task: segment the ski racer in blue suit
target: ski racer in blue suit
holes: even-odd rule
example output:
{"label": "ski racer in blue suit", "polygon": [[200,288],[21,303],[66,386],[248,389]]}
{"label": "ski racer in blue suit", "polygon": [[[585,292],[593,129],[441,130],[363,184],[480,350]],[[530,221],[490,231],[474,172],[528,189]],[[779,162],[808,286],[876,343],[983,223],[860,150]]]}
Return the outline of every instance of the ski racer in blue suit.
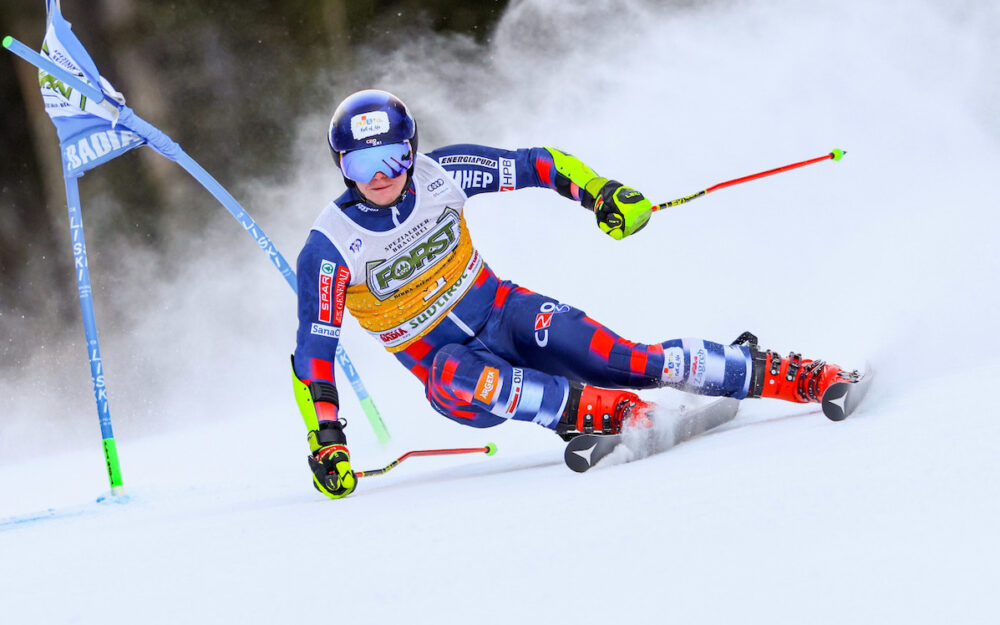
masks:
{"label": "ski racer in blue suit", "polygon": [[670,386],[694,393],[742,398],[766,396],[800,402],[818,401],[827,386],[846,375],[835,365],[759,351],[754,337],[728,345],[693,338],[646,345],[625,340],[577,308],[497,277],[473,245],[463,215],[464,203],[474,195],[542,186],[578,202],[595,217],[599,229],[618,240],[642,230],[650,217],[652,205],[640,192],[597,174],[573,155],[550,147],[509,150],[470,144],[450,145],[424,154],[417,152],[417,123],[401,100],[384,91],[368,90],[351,95],[338,106],[331,121],[328,142],[349,189],[324,209],[313,226],[297,261],[299,330],[292,364],[295,395],[307,427],[314,486],[331,498],[345,497],[357,486],[341,419],[333,365],[345,308],[424,385],[431,405],[442,415],[471,427],[491,427],[509,420],[534,422],[568,439],[584,432],[616,434],[626,425],[648,425],[647,404],[629,390]]}

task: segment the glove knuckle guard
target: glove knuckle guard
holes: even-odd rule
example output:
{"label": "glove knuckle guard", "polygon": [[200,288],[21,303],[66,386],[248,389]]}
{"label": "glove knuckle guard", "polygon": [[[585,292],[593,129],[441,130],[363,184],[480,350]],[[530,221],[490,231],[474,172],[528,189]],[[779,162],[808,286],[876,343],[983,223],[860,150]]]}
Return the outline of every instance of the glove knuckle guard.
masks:
{"label": "glove knuckle guard", "polygon": [[346,446],[346,438],[342,430],[344,425],[339,422],[324,422],[315,430],[309,432],[309,441],[313,454],[307,458],[314,477],[313,482],[316,489],[330,498],[338,499],[349,495],[356,488],[356,477],[351,467],[349,450]]}
{"label": "glove knuckle guard", "polygon": [[602,230],[617,241],[642,229],[647,223],[651,214],[651,204],[642,193],[632,188],[622,185],[616,181],[610,181],[601,188],[598,200],[595,204],[595,212]]}

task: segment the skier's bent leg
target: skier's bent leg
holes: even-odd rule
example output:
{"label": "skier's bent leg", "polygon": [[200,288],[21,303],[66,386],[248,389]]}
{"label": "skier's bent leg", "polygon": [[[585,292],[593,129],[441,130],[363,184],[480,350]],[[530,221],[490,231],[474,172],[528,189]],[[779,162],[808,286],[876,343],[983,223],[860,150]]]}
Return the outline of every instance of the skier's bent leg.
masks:
{"label": "skier's bent leg", "polygon": [[513,362],[522,363],[539,370],[597,387],[643,389],[670,386],[698,394],[731,396],[741,400],[750,392],[752,361],[749,347],[739,345],[725,345],[697,339],[672,340],[657,344],[642,344],[626,340],[579,309],[505,282],[499,291],[503,313],[491,327],[485,340],[492,348],[496,346]]}
{"label": "skier's bent leg", "polygon": [[[746,398],[751,388],[753,365],[750,349],[742,346],[718,344],[698,339],[673,340],[658,344],[646,345],[626,342],[602,327],[595,331],[590,343],[591,368],[585,384],[573,383],[564,414],[556,430],[565,439],[584,433],[616,434],[626,427],[647,427],[653,424],[647,417],[649,405],[632,392],[602,386],[629,386],[633,388],[648,388],[668,386],[697,394]],[[602,350],[594,350],[594,344],[608,346]],[[628,363],[629,371],[625,370],[622,363]]]}
{"label": "skier's bent leg", "polygon": [[726,396],[742,399],[747,397],[751,389],[753,362],[750,349],[745,346],[721,344],[694,338],[667,341],[658,345],[662,350],[662,364],[660,385],[703,395]]}
{"label": "skier's bent leg", "polygon": [[[824,392],[832,384],[843,381],[854,382],[860,378],[857,372],[849,372],[834,364],[819,360],[808,360],[795,353],[783,358],[773,351],[760,351],[755,336],[745,332],[735,343],[727,345],[692,338],[667,341],[658,345],[630,344],[614,335],[615,341],[605,353],[609,372],[620,371],[623,367],[614,365],[614,361],[633,363],[633,376],[645,368],[647,375],[652,365],[659,366],[661,373],[658,383],[644,385],[636,384],[637,378],[632,378],[633,388],[645,388],[651,386],[669,386],[683,391],[712,396],[726,396],[738,399],[766,397],[801,403],[821,401]],[[603,384],[607,386],[620,382],[613,378]],[[597,386],[603,383],[584,380]]]}
{"label": "skier's bent leg", "polygon": [[564,410],[569,392],[569,383],[564,377],[549,375],[533,369],[516,367],[487,351],[473,350],[459,344],[451,344],[444,347],[435,355],[426,388],[428,399],[438,412],[460,423],[476,427],[491,427],[507,420],[530,421],[554,430]]}
{"label": "skier's bent leg", "polygon": [[[837,365],[820,360],[803,359],[797,352],[783,358],[773,351],[761,351],[753,334],[745,333],[732,344],[722,344],[695,338],[679,339],[651,345],[636,344],[624,340],[605,328],[599,327],[594,331],[590,340],[590,357],[585,375],[575,379],[598,386],[640,388],[668,386],[684,391],[708,396],[726,396],[738,399],[766,397],[801,403],[820,401],[826,389],[836,382],[859,380],[858,372],[847,372]],[[658,369],[659,379],[652,377]],[[631,371],[626,371],[625,363],[629,364]]]}

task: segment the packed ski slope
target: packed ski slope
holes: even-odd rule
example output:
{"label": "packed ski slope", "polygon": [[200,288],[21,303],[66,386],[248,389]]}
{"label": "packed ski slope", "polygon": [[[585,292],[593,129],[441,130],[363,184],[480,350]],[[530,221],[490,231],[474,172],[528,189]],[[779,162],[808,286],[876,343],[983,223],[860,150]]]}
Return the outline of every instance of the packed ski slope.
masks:
{"label": "packed ski slope", "polygon": [[[513,3],[484,55],[466,41],[427,37],[410,48],[376,54],[365,76],[336,79],[331,101],[369,82],[402,95],[420,118],[423,146],[464,141],[510,146],[557,145],[660,202],[694,192],[719,181],[842,148],[846,158],[725,190],[654,217],[648,229],[621,243],[606,238],[577,206],[543,190],[474,199],[465,210],[475,243],[498,274],[576,305],[631,339],[649,342],[688,335],[726,341],[751,328],[766,347],[878,370],[878,380],[859,414],[832,424],[815,408],[748,400],[734,422],[661,455],[578,475],[563,467],[559,439],[527,423],[481,431],[463,428],[433,414],[415,380],[349,322],[344,341],[394,435],[389,446],[379,447],[349,391],[342,392],[355,468],[378,468],[409,449],[497,443],[496,457],[412,458],[385,476],[366,478],[347,501],[325,501],[310,487],[303,426],[291,398],[287,360],[294,338],[294,301],[285,283],[225,214],[201,239],[175,242],[179,280],[151,284],[145,272],[90,243],[95,283],[115,281],[97,307],[106,366],[128,503],[92,503],[107,487],[80,342],[39,346],[23,374],[4,369],[0,516],[0,619],[6,623],[548,622],[985,623],[1000,619],[993,597],[1000,552],[1000,423],[992,396],[1000,373],[996,168],[1000,154],[1000,11],[995,3],[721,2],[694,9],[635,3],[625,11],[600,1],[527,0]],[[286,255],[294,257],[316,212],[340,187],[321,140],[329,110],[302,122],[301,175],[280,188],[239,187],[236,192]],[[692,401],[675,392],[646,393],[667,407]],[[565,24],[591,24],[588,38]]]}

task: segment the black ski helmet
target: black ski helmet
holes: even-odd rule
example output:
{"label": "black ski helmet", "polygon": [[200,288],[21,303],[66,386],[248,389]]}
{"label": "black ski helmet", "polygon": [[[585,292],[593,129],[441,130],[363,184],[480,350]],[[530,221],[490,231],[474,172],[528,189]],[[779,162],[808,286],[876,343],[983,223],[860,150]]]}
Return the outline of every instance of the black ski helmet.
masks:
{"label": "black ski helmet", "polygon": [[413,152],[416,153],[418,136],[416,122],[406,106],[399,98],[385,91],[370,89],[351,94],[338,105],[331,119],[328,135],[328,144],[337,167],[341,169],[341,159],[344,153],[386,144],[409,141]]}

